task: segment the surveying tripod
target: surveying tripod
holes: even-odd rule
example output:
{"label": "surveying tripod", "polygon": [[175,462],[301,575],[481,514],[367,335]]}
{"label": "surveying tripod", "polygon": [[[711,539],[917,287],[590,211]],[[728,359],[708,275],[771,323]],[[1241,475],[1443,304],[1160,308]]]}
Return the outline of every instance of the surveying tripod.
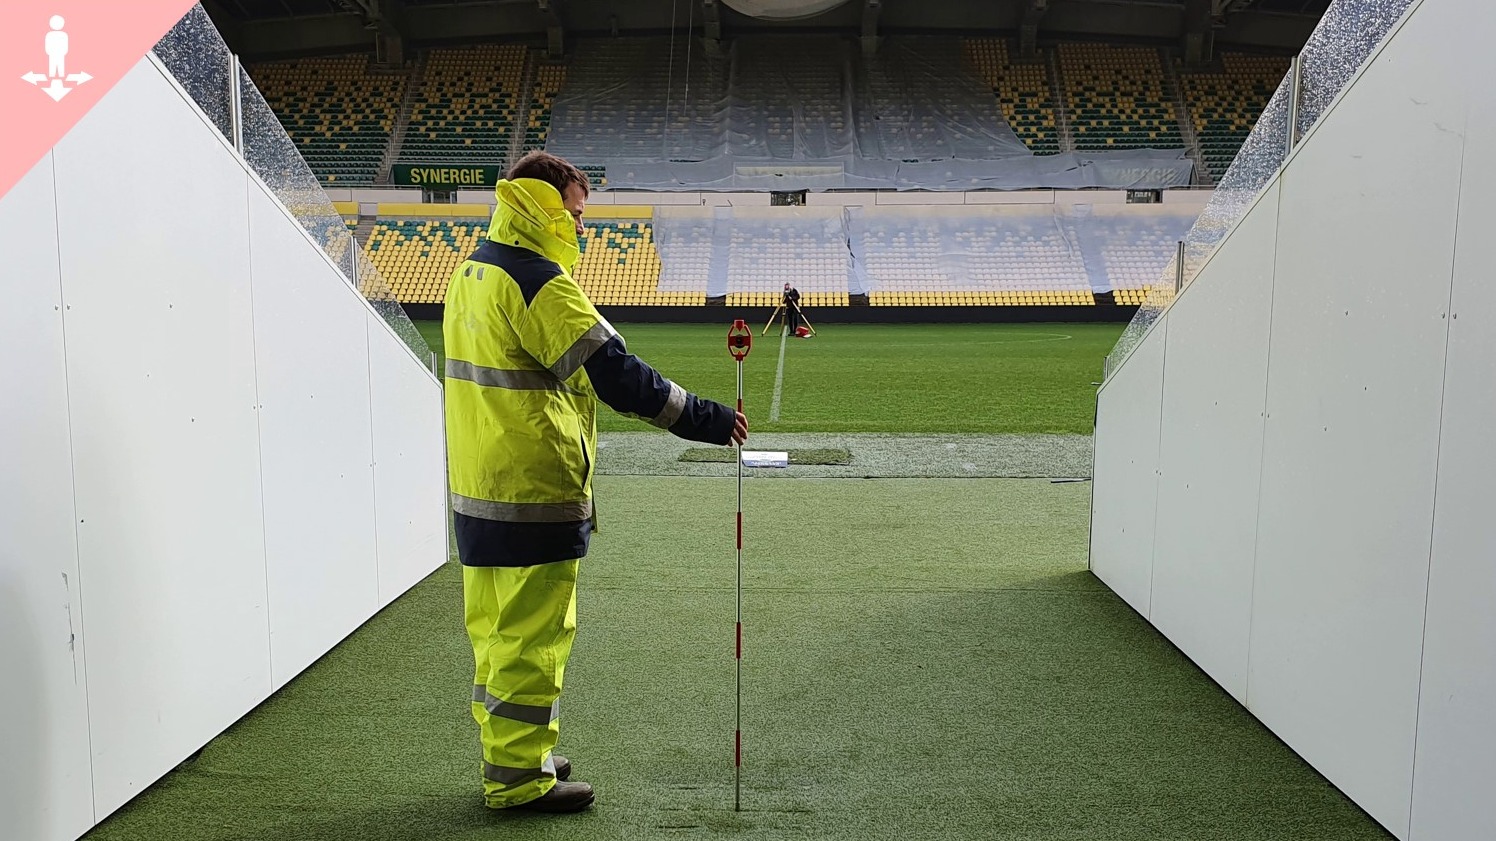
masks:
{"label": "surveying tripod", "polygon": [[[782,301],[775,309],[760,336],[766,335],[775,322],[783,316],[787,317],[786,302]],[[808,331],[810,336],[816,336],[816,331],[797,303],[788,302],[788,306],[793,307],[800,321]]]}

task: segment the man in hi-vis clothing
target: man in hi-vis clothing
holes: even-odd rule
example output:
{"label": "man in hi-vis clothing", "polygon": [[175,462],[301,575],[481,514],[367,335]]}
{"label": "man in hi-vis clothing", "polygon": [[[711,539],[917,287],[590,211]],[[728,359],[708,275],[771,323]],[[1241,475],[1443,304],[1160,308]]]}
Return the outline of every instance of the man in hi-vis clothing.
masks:
{"label": "man in hi-vis clothing", "polygon": [[477,661],[471,709],[481,729],[485,802],[492,808],[519,807],[552,812],[581,811],[594,801],[591,785],[569,781],[571,762],[553,753],[559,732],[558,702],[575,631],[578,560],[586,555],[594,523],[592,484],[596,454],[595,418],[599,401],[688,439],[725,445],[746,439],[746,419],[728,407],[690,395],[627,351],[623,341],[595,309],[570,273],[578,258],[582,216],[589,191],[586,176],[562,159],[537,151],[522,158],[496,187],[497,206],[484,243],[453,274],[446,297],[444,323],[448,460],[455,533],[464,574],[465,621]]}

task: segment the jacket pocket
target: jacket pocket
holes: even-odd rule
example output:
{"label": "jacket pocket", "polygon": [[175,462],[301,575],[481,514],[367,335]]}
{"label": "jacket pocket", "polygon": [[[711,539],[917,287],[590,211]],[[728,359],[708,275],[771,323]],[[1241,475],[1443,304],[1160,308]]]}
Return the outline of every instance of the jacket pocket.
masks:
{"label": "jacket pocket", "polygon": [[579,440],[584,467],[581,488],[585,493],[592,474],[592,465],[588,451],[585,435],[579,433]]}
{"label": "jacket pocket", "polygon": [[588,451],[585,434],[579,434],[579,440],[581,445],[584,465],[584,469],[582,489],[592,503],[590,520],[594,534],[598,531],[598,520],[595,494],[588,493],[588,484],[592,476],[593,466]]}

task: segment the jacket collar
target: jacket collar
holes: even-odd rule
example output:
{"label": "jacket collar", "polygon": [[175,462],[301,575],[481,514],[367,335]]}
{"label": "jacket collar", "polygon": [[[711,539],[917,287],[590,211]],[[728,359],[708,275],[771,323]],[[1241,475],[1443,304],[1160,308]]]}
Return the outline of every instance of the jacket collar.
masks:
{"label": "jacket collar", "polygon": [[564,206],[560,192],[549,183],[536,179],[499,180],[495,190],[496,208],[488,230],[488,239],[506,245],[515,245],[531,250],[555,262],[571,272],[577,262],[580,251],[575,230],[575,221]]}

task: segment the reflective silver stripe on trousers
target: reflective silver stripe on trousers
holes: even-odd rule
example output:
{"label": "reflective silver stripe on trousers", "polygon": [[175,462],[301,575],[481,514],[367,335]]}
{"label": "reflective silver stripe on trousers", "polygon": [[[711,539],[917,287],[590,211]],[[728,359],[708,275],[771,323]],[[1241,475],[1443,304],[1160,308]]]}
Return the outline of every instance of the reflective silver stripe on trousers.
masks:
{"label": "reflective silver stripe on trousers", "polygon": [[453,511],[472,517],[507,522],[575,522],[591,519],[593,509],[591,501],[551,503],[519,503],[497,502],[472,498],[453,493],[451,497]]}
{"label": "reflective silver stripe on trousers", "polygon": [[473,699],[474,703],[481,703],[490,714],[501,717],[526,723],[543,726],[548,725],[559,716],[559,699],[546,706],[519,704],[502,700],[488,692],[485,686],[475,684]]}
{"label": "reflective silver stripe on trousers", "polygon": [[550,367],[550,371],[561,381],[565,381],[580,368],[595,351],[617,334],[606,320],[601,320],[585,333]]}
{"label": "reflective silver stripe on trousers", "polygon": [[671,380],[669,395],[665,404],[660,413],[654,418],[649,421],[652,425],[667,430],[678,421],[685,407],[687,392]]}
{"label": "reflective silver stripe on trousers", "polygon": [[541,768],[517,768],[495,765],[486,761],[482,766],[485,779],[507,785],[517,785],[548,777],[555,777],[554,761],[553,757],[548,756]]}
{"label": "reflective silver stripe on trousers", "polygon": [[548,370],[515,370],[491,368],[459,360],[447,359],[445,371],[448,378],[473,382],[479,385],[516,390],[546,390],[568,392],[575,391],[558,380]]}

